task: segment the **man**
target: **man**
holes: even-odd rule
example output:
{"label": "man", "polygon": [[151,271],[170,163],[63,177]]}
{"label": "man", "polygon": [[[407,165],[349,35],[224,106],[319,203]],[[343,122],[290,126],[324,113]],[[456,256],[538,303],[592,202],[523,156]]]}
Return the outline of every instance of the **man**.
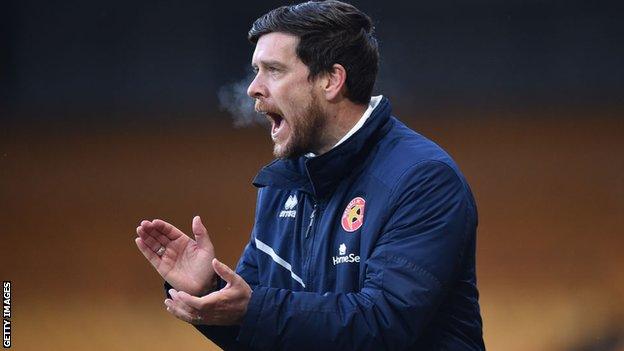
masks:
{"label": "man", "polygon": [[353,6],[335,0],[280,7],[257,19],[249,33],[249,40],[256,45],[251,64],[257,74],[248,89],[258,111],[270,118],[276,160],[261,170],[253,182],[259,188],[254,229],[235,272],[214,258],[214,248],[199,217],[193,218],[194,241],[163,220],[143,221],[137,229],[137,246],[168,283],[167,311],[192,325],[224,349],[449,350],[484,350],[475,271],[476,207],[468,185],[452,159],[435,144],[411,130],[391,115],[389,101],[381,96],[371,98],[379,57],[371,19]]}

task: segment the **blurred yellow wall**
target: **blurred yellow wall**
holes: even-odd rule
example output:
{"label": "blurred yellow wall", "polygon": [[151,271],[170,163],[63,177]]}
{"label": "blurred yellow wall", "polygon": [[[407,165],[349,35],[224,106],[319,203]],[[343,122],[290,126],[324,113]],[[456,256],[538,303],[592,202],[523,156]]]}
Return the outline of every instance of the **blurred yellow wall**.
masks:
{"label": "blurred yellow wall", "polygon": [[[162,282],[133,244],[135,227],[142,218],[164,218],[189,233],[192,215],[201,215],[217,248],[217,255],[233,267],[251,230],[256,193],[250,182],[257,170],[271,159],[269,134],[261,128],[233,129],[226,124],[194,122],[174,126],[140,122],[112,127],[68,128],[45,124],[9,125],[0,144],[0,220],[2,240],[0,278],[13,281],[13,348],[17,350],[192,350],[211,344],[202,335],[164,311]],[[605,329],[621,322],[624,311],[624,231],[624,122],[614,113],[598,111],[592,116],[503,116],[462,119],[408,120],[410,126],[439,143],[454,156],[470,182],[479,205],[478,270],[486,344],[490,350],[563,350],[582,340],[600,337]]]}

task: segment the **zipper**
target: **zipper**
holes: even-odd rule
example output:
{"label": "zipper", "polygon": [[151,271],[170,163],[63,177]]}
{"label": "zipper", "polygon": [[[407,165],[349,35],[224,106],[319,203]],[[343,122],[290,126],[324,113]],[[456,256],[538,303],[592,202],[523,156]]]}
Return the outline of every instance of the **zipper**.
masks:
{"label": "zipper", "polygon": [[304,274],[306,285],[306,291],[312,291],[313,283],[310,278],[312,275],[310,271],[310,263],[313,250],[314,250],[313,245],[315,218],[317,217],[318,205],[316,202],[314,202],[313,209],[310,215],[310,220],[305,232],[304,239],[304,250],[303,254],[305,258],[304,265]]}
{"label": "zipper", "polygon": [[311,231],[312,227],[314,223],[315,216],[317,208],[317,204],[315,203],[313,207],[313,210],[310,216],[310,221],[305,233],[305,238],[307,239]]}

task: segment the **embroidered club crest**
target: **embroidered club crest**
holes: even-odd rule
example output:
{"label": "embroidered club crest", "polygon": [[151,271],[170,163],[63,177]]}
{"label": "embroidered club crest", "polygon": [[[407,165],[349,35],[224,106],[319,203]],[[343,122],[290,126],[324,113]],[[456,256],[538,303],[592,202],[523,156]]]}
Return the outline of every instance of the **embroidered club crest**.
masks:
{"label": "embroidered club crest", "polygon": [[353,232],[357,230],[362,226],[364,217],[365,204],[365,200],[361,197],[356,197],[349,202],[343,213],[341,221],[342,227],[345,231],[349,232]]}

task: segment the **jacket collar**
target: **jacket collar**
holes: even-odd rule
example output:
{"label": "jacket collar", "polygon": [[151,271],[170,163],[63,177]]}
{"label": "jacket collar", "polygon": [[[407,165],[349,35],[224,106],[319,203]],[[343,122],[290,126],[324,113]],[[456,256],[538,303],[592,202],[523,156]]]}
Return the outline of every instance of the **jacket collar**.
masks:
{"label": "jacket collar", "polygon": [[362,127],[348,139],[324,154],[313,158],[308,158],[303,156],[296,159],[277,159],[261,169],[253,181],[254,185],[258,187],[273,186],[280,188],[305,191],[313,195],[318,200],[324,199],[331,194],[341,180],[345,178],[360,167],[372,148],[380,138],[388,132],[390,128],[391,107],[388,99],[384,97],[374,110],[371,115]]}

